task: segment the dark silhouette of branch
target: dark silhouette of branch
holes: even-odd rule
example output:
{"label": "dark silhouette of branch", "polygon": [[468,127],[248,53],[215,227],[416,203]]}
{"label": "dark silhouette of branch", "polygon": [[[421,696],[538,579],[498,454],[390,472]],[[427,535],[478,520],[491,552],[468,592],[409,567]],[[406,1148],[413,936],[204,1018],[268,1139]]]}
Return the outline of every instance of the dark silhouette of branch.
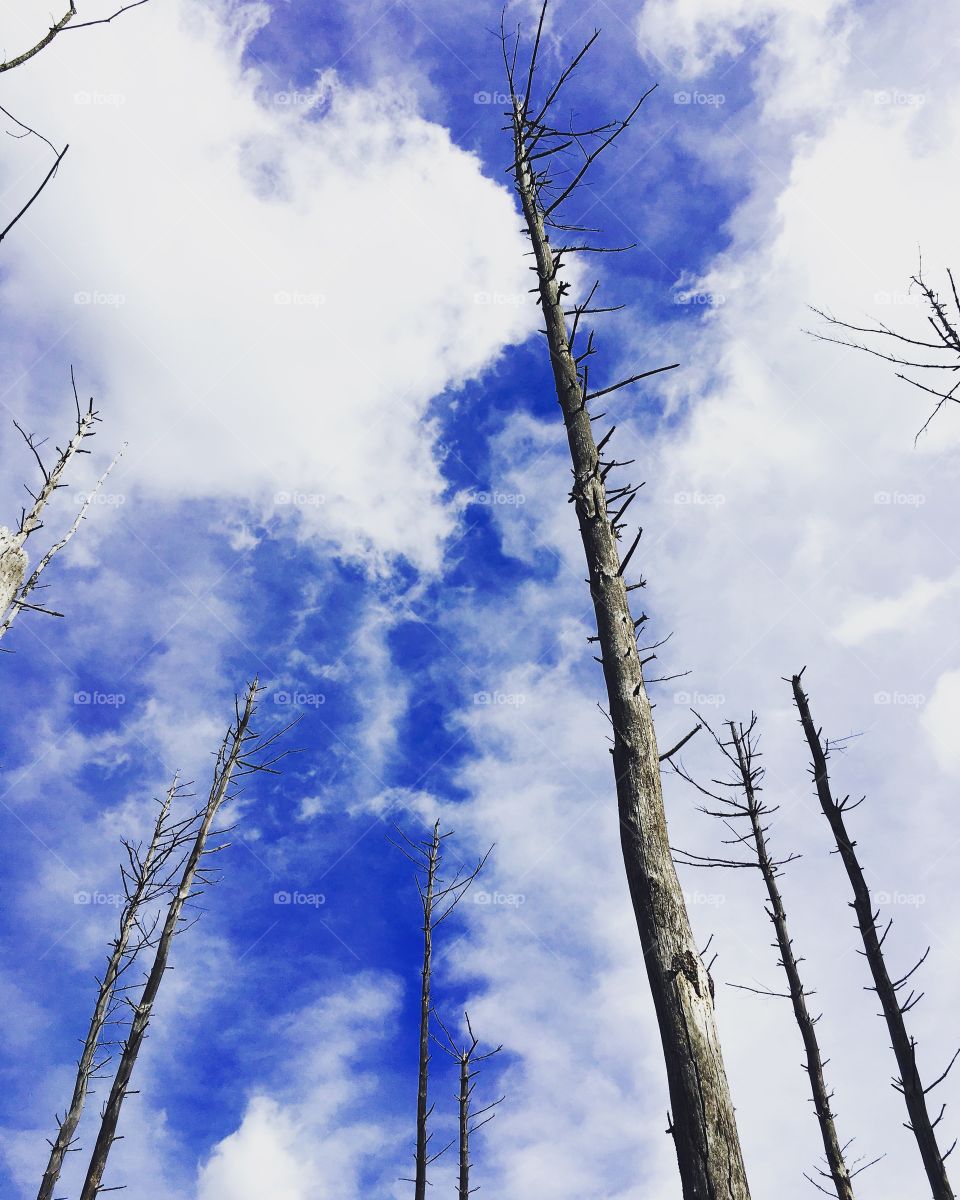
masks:
{"label": "dark silhouette of branch", "polygon": [[[815,1026],[819,1018],[810,1012],[806,1001],[813,993],[804,989],[800,971],[801,960],[795,953],[778,880],[784,866],[799,857],[796,853],[777,860],[768,848],[769,817],[778,810],[760,799],[764,769],[760,764],[758,719],[753,713],[748,724],[728,721],[729,739],[722,739],[707,723],[703,722],[734,771],[731,782],[713,781],[721,791],[715,792],[694,784],[701,793],[720,803],[720,810],[701,808],[708,815],[720,819],[733,836],[723,844],[744,847],[748,859],[735,861],[692,855],[686,859],[693,866],[751,866],[759,870],[764,882],[769,906],[764,908],[774,927],[779,960],[789,985],[786,992],[744,985],[730,985],[759,995],[790,1000],[806,1053],[805,1068],[808,1076],[815,1113],[820,1128],[827,1170],[816,1169],[818,1174],[833,1185],[830,1192],[809,1175],[805,1177],[822,1191],[841,1200],[854,1200],[853,1178],[879,1159],[850,1169],[837,1133],[831,1093],[826,1084],[823,1059]],[[690,782],[694,782],[681,766],[673,763],[675,771]],[[740,822],[748,827],[742,834],[736,830]]]}
{"label": "dark silhouette of branch", "polygon": [[466,874],[460,867],[449,881],[442,878],[443,844],[454,831],[441,832],[438,819],[428,839],[412,840],[397,828],[401,842],[392,842],[416,868],[415,880],[422,907],[423,958],[421,974],[415,1164],[415,1183],[415,1200],[425,1200],[428,1167],[442,1155],[452,1142],[437,1152],[431,1154],[429,1122],[434,1107],[429,1104],[430,1031],[433,945],[435,929],[452,913],[483,868],[492,849],[487,851],[474,869]]}
{"label": "dark silhouette of branch", "polygon": [[[916,1042],[907,1032],[903,1016],[921,998],[912,992],[902,1001],[900,992],[917,967],[896,981],[890,978],[882,946],[890,926],[880,936],[877,926],[877,913],[855,850],[856,843],[847,832],[844,814],[849,805],[849,796],[839,802],[834,798],[827,765],[831,746],[822,737],[812,718],[808,698],[803,689],[801,671],[789,680],[812,761],[811,771],[822,810],[829,824],[853,892],[853,906],[868,963],[887,1027],[900,1074],[893,1086],[903,1095],[909,1118],[909,1126],[915,1137],[934,1200],[954,1200],[954,1193],[946,1173],[945,1160],[953,1146],[945,1154],[940,1151],[935,1130],[943,1116],[944,1108],[935,1119],[931,1119],[926,1103],[927,1088],[922,1085],[916,1061]],[[953,1062],[936,1082],[943,1081]]]}
{"label": "dark silhouette of branch", "polygon": [[225,735],[218,752],[207,802],[191,819],[189,849],[178,878],[174,880],[162,927],[156,942],[154,958],[139,999],[128,1001],[131,1012],[130,1025],[110,1091],[102,1111],[100,1126],[81,1191],[81,1200],[94,1200],[105,1189],[101,1181],[113,1143],[117,1140],[116,1132],[122,1105],[130,1090],[131,1075],[144,1040],[163,977],[166,971],[174,937],[194,923],[184,915],[184,909],[214,881],[213,868],[205,863],[208,858],[226,848],[226,844],[208,846],[211,835],[218,836],[226,831],[214,831],[213,827],[224,806],[237,797],[241,779],[263,772],[275,773],[274,768],[287,752],[273,753],[273,748],[290,726],[268,736],[261,736],[251,727],[261,689],[256,678],[246,688],[242,705],[237,698],[234,718]]}
{"label": "dark silhouette of branch", "polygon": [[[933,331],[935,341],[912,337],[881,322],[865,325],[855,325],[816,308],[811,309],[831,327],[841,332],[834,336],[808,331],[814,338],[852,348],[898,366],[933,371],[960,372],[960,298],[951,269],[946,270],[952,298],[944,301],[923,277],[922,259],[917,274],[911,277],[911,287],[919,288],[927,308],[926,322]],[[896,377],[916,388],[935,397],[937,402],[915,437],[915,443],[947,403],[960,403],[960,379],[951,387],[931,387],[897,371]],[[910,348],[911,357],[903,356],[908,352],[886,352],[864,342],[850,339],[850,333],[864,334],[881,339],[888,338],[902,346]]]}

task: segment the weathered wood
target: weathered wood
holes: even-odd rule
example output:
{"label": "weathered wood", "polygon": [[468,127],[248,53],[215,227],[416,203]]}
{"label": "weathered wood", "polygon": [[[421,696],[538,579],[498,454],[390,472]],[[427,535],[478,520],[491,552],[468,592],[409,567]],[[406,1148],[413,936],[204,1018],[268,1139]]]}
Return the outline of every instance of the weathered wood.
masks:
{"label": "weathered wood", "polygon": [[825,749],[813,720],[800,673],[791,677],[793,695],[813,763],[813,777],[821,808],[830,826],[853,893],[853,907],[868,963],[890,1037],[900,1076],[896,1086],[902,1093],[909,1117],[909,1126],[915,1137],[934,1200],[955,1200],[935,1131],[943,1113],[932,1121],[927,1107],[925,1090],[917,1068],[915,1044],[905,1028],[904,1013],[909,1004],[901,1004],[897,993],[900,982],[890,978],[882,948],[883,936],[878,932],[875,907],[855,850],[856,845],[846,830],[842,804],[835,800],[830,783]]}
{"label": "weathered wood", "polygon": [[544,210],[530,159],[542,130],[543,113],[528,122],[529,82],[524,98],[517,94],[511,77],[514,178],[532,248],[557,398],[563,415],[573,470],[572,494],[587,564],[614,741],[613,754],[623,859],[660,1030],[672,1108],[672,1127],[685,1200],[747,1200],[749,1189],[715,1021],[713,984],[697,950],[670,850],[662,795],[659,754],[615,532],[608,512],[600,461],[585,400],[586,378],[581,382],[568,337],[558,263],[551,251],[544,221],[570,191],[570,186]]}

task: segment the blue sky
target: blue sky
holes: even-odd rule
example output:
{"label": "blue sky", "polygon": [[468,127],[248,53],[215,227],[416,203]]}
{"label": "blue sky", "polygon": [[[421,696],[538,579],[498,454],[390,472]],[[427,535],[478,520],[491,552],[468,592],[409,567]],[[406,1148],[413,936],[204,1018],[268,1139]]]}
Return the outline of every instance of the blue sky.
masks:
{"label": "blue sky", "polygon": [[[508,1098],[477,1148],[477,1179],[492,1196],[662,1200],[676,1194],[662,1065],[622,874],[580,552],[566,499],[568,469],[505,165],[496,6],[362,3],[331,13],[304,3],[154,0],[109,27],[75,32],[5,79],[3,105],[72,149],[58,178],[4,246],[0,266],[1,520],[13,523],[32,465],[10,418],[59,440],[70,422],[69,365],[104,417],[91,455],[58,498],[56,520],[126,442],[102,499],[47,577],[62,621],[26,613],[4,642],[0,803],[3,837],[0,979],[0,1192],[18,1198],[34,1190],[116,909],[76,898],[115,893],[120,838],[146,828],[152,803],[178,768],[202,790],[236,689],[259,673],[264,727],[301,715],[283,775],[252,784],[204,919],[178,944],[108,1179],[165,1200],[310,1200],[405,1196],[415,1090],[418,913],[408,864],[386,841],[394,822],[413,835],[438,817],[458,832],[450,857],[470,863],[496,842],[479,896],[445,932],[437,968],[438,1005],[453,1022],[467,1005],[484,1042],[505,1044],[484,1085]],[[583,206],[609,239],[638,247],[599,264],[605,299],[628,306],[598,331],[608,376],[679,360],[684,368],[610,407],[622,457],[638,458],[644,602],[668,672],[692,674],[654,688],[660,740],[673,745],[697,706],[718,720],[760,713],[777,843],[804,852],[783,883],[789,915],[821,1001],[842,1134],[885,1164],[864,1178],[862,1195],[881,1200],[917,1193],[920,1179],[844,910],[845,893],[809,793],[804,754],[782,677],[806,663],[814,711],[833,734],[861,733],[838,764],[839,789],[870,793],[857,830],[874,886],[896,919],[896,963],[933,946],[915,1026],[931,1076],[951,1052],[956,979],[953,866],[960,658],[952,617],[960,578],[951,518],[960,430],[949,414],[913,449],[925,413],[882,367],[805,338],[809,303],[918,323],[922,318],[906,288],[920,241],[931,269],[950,264],[954,220],[949,186],[960,133],[951,58],[960,23],[941,11],[827,0],[653,0],[580,6],[557,0],[544,53],[551,74],[597,25],[605,30],[573,94],[577,113],[605,117],[657,81],[636,125],[596,175]],[[719,1017],[755,1193],[799,1198],[818,1150],[788,1010],[721,985]],[[716,936],[718,984],[774,982],[776,970],[755,879],[683,875],[698,937]],[[717,838],[689,792],[666,780],[673,840],[706,852]],[[45,167],[33,140],[3,147],[0,196],[9,210]],[[28,43],[39,18],[26,1],[13,7],[5,48]],[[452,1117],[450,1065],[437,1053],[438,1140]],[[706,776],[718,768],[698,739],[687,762]],[[452,1189],[452,1161],[435,1168],[437,1194]],[[513,4],[507,19],[530,22],[535,5]],[[323,901],[278,905],[294,891]]]}

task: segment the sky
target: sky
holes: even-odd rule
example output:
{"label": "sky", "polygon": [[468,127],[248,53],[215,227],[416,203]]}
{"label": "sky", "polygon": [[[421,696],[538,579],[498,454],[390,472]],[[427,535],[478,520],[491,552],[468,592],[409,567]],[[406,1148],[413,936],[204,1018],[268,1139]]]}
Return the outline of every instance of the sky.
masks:
{"label": "sky", "polygon": [[[407,0],[320,7],[305,1],[151,0],[106,26],[73,30],[2,80],[0,105],[69,151],[57,176],[0,247],[0,523],[14,524],[37,470],[12,421],[61,443],[74,419],[69,368],[103,420],[33,544],[67,526],[90,483],[124,450],[78,534],[45,576],[60,619],[25,612],[5,639],[0,692],[0,1196],[35,1193],[116,916],[121,837],[141,837],[175,771],[203,793],[237,691],[258,674],[264,730],[300,716],[281,775],[251,782],[200,921],[176,944],[105,1182],[157,1200],[397,1200],[412,1193],[420,915],[409,864],[388,841],[396,825],[414,838],[442,820],[451,869],[494,848],[483,874],[437,942],[436,1005],[453,1029],[467,1009],[484,1046],[504,1045],[481,1076],[478,1096],[505,1099],[475,1145],[475,1183],[502,1200],[670,1200],[679,1194],[661,1052],[623,872],[582,551],[567,500],[569,468],[508,175],[498,4]],[[553,76],[597,27],[603,31],[569,97],[570,111],[604,119],[659,85],[580,198],[583,219],[632,251],[589,264],[574,282],[625,308],[599,324],[597,372],[611,379],[678,360],[682,367],[610,400],[617,454],[645,484],[633,508],[645,532],[634,562],[666,682],[651,686],[660,744],[673,745],[702,713],[713,725],[758,713],[774,849],[801,855],[781,880],[788,917],[816,1009],[841,1138],[875,1165],[856,1182],[866,1200],[925,1195],[924,1175],[890,1079],[895,1069],[857,944],[843,874],[817,807],[786,677],[803,667],[816,721],[847,747],[832,760],[838,793],[868,797],[850,820],[889,935],[890,968],[906,970],[929,944],[921,1004],[909,1014],[924,1076],[935,1079],[957,1047],[956,795],[960,774],[960,645],[954,620],[960,576],[952,501],[960,468],[960,419],[948,410],[914,443],[929,409],[883,363],[816,340],[813,306],[922,333],[925,315],[909,280],[919,263],[941,289],[954,251],[960,91],[954,70],[960,15],[926,0],[908,7],[846,0],[554,0],[547,27],[543,70]],[[682,871],[696,937],[716,953],[717,1015],[753,1193],[800,1200],[822,1154],[789,1005],[735,988],[779,986],[760,879],[752,872]],[[17,211],[50,166],[50,149],[34,137],[2,142],[0,216]],[[664,773],[673,845],[716,853],[722,834],[685,782]],[[5,6],[0,51],[10,56],[43,35],[47,8],[14,0]],[[453,1065],[435,1052],[436,1142],[454,1136]],[[683,751],[686,769],[705,781],[724,769],[703,733]],[[941,1086],[947,1146],[960,1131],[960,1097],[952,1077]],[[434,1194],[453,1193],[452,1155],[432,1168]],[[506,22],[530,30],[536,4],[508,4]],[[110,2],[85,0],[82,20],[110,15]],[[93,1096],[80,1138],[89,1147],[99,1098]],[[78,1153],[59,1190],[77,1194]]]}

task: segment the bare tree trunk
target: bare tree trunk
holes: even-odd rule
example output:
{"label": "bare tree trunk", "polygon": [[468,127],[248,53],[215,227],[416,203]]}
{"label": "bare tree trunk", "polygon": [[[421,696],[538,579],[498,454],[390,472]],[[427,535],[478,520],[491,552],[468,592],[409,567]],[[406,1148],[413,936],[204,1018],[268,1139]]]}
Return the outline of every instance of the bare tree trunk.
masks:
{"label": "bare tree trunk", "polygon": [[133,1070],[150,1022],[154,1003],[166,970],[173,939],[184,919],[183,910],[209,880],[201,859],[223,847],[206,847],[212,827],[223,805],[233,794],[231,784],[247,774],[270,769],[276,758],[267,763],[252,758],[274,743],[280,733],[262,741],[249,727],[257,705],[258,684],[255,680],[247,687],[242,712],[238,703],[235,721],[228,730],[219,750],[209,797],[203,809],[180,878],[168,907],[151,968],[139,1000],[134,1004],[131,1025],[102,1115],[99,1132],[90,1160],[81,1193],[81,1200],[95,1200],[102,1188],[101,1179],[114,1141],[122,1104],[128,1092]]}
{"label": "bare tree trunk", "polygon": [[91,1079],[109,1062],[109,1053],[99,1063],[96,1056],[101,1048],[104,1029],[116,1010],[118,985],[143,950],[152,944],[153,927],[148,929],[143,922],[143,910],[166,891],[169,885],[166,869],[183,844],[192,821],[173,823],[169,822],[170,807],[179,789],[176,779],[162,803],[146,853],[141,857],[139,846],[124,842],[129,865],[121,870],[126,899],[120,918],[118,935],[113,943],[79,1060],[71,1102],[53,1142],[38,1194],[38,1200],[51,1200],[67,1153],[71,1149],[85,1104]]}
{"label": "bare tree trunk", "polygon": [[458,1200],[467,1200],[470,1194],[470,1159],[469,1155],[471,1074],[469,1057],[465,1054],[460,1057],[459,1100],[459,1157]]}
{"label": "bare tree trunk", "polygon": [[[621,562],[618,550],[616,521],[622,512],[610,517],[605,479],[610,467],[602,465],[586,404],[591,398],[615,389],[587,392],[586,366],[581,374],[568,337],[563,300],[568,285],[559,280],[561,249],[551,249],[544,222],[563,229],[552,215],[578,184],[590,163],[626,126],[640,105],[624,120],[608,124],[599,148],[586,155],[583,165],[548,205],[540,198],[547,188],[542,163],[570,143],[570,135],[549,127],[545,114],[561,84],[551,90],[541,110],[531,117],[530,97],[536,62],[535,45],[524,96],[519,95],[504,46],[511,95],[515,183],[531,243],[556,392],[564,419],[573,470],[572,492],[585,554],[614,738],[613,755],[624,863],[660,1030],[672,1107],[672,1127],[685,1200],[745,1200],[750,1195],[715,1020],[712,982],[698,952],[670,849],[662,797],[659,754],[637,646],[636,625],[628,601],[624,572],[637,542]],[[620,489],[617,498],[629,504],[634,489]],[[576,317],[590,309],[580,305]]]}
{"label": "bare tree trunk", "polygon": [[843,814],[849,799],[838,802],[833,798],[827,766],[829,743],[825,746],[811,716],[808,699],[802,687],[801,673],[791,678],[793,694],[813,763],[812,771],[821,808],[828,821],[853,892],[853,905],[867,960],[889,1033],[900,1076],[895,1086],[903,1095],[909,1117],[909,1127],[915,1136],[934,1200],[955,1200],[945,1167],[945,1157],[939,1149],[934,1127],[942,1120],[943,1108],[935,1120],[930,1119],[925,1095],[945,1077],[945,1071],[932,1086],[924,1088],[917,1069],[915,1041],[906,1032],[904,1015],[916,1002],[912,994],[901,1004],[898,993],[916,968],[898,980],[892,980],[887,969],[882,947],[885,936],[878,933],[875,910],[868,886],[855,852],[855,843],[848,835]]}
{"label": "bare tree trunk", "polygon": [[830,1094],[825,1082],[823,1061],[814,1021],[807,1006],[806,996],[788,928],[786,914],[777,880],[780,869],[769,853],[761,806],[754,790],[755,769],[752,764],[752,747],[745,743],[744,733],[733,721],[729,723],[745,793],[758,864],[765,884],[770,904],[768,914],[774,926],[783,969],[788,980],[789,994],[797,1024],[800,1030],[806,1053],[806,1068],[830,1176],[833,1182],[838,1200],[855,1200],[851,1177],[836,1129]]}
{"label": "bare tree trunk", "polygon": [[429,1083],[432,962],[434,931],[452,912],[483,868],[489,855],[489,849],[471,873],[464,874],[461,867],[448,882],[442,878],[443,842],[452,835],[452,831],[441,833],[439,820],[434,824],[430,838],[415,842],[398,830],[404,844],[394,843],[417,869],[416,881],[423,913],[423,955],[421,977],[416,1124],[415,1175],[413,1180],[415,1187],[415,1200],[424,1200],[428,1184],[427,1173],[429,1167],[449,1146],[432,1155],[429,1146],[432,1135],[429,1130],[429,1122],[433,1109],[428,1096]]}
{"label": "bare tree trunk", "polygon": [[425,1200],[427,1183],[428,1137],[428,1119],[431,1111],[428,1105],[429,1046],[430,1030],[433,916],[436,880],[440,849],[439,820],[434,824],[432,840],[429,845],[425,887],[423,895],[423,956],[421,982],[418,1069],[418,1088],[416,1118],[415,1183],[415,1200]]}
{"label": "bare tree trunk", "polygon": [[43,480],[37,494],[30,493],[33,502],[29,509],[24,508],[16,532],[0,526],[0,639],[9,630],[20,611],[28,609],[58,617],[62,614],[29,602],[27,598],[38,586],[41,575],[56,555],[66,546],[78,529],[91,503],[120,457],[116,456],[81,505],[70,527],[44,553],[29,576],[25,579],[28,563],[25,545],[30,537],[44,527],[44,512],[57,490],[63,487],[66,468],[76,455],[90,453],[83,448],[83,442],[94,435],[99,418],[91,399],[85,411],[81,408],[72,369],[71,379],[76,407],[76,426],[72,437],[50,468],[44,464],[34,435],[28,434],[14,421],[39,467]]}

